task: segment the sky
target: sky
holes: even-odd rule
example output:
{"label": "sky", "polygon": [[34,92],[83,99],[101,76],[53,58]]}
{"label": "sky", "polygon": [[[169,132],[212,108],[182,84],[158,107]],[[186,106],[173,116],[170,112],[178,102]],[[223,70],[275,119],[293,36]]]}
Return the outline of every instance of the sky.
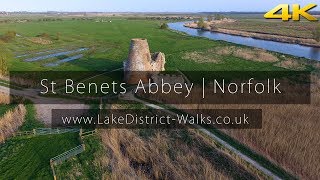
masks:
{"label": "sky", "polygon": [[[302,6],[310,3],[314,3],[320,5],[320,0],[228,0],[157,0],[0,0],[0,11],[21,11],[44,12],[49,11],[88,12],[216,12],[239,11],[265,11],[270,10],[278,4],[291,4],[296,3]],[[315,10],[320,10],[318,6]]]}

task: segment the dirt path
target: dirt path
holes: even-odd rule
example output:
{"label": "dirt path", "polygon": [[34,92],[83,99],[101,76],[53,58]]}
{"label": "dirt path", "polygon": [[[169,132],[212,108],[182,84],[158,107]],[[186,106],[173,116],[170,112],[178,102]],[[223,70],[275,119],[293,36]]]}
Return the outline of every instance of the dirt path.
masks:
{"label": "dirt path", "polygon": [[[90,107],[89,106],[78,101],[69,99],[67,100],[60,98],[48,98],[39,96],[35,90],[31,89],[20,90],[12,89],[11,90],[7,87],[1,86],[0,84],[0,92],[7,94],[24,97],[32,101],[33,102],[36,109],[37,117],[40,120],[45,124],[49,126],[51,125],[52,119],[52,109],[87,109]],[[44,103],[48,101],[48,104]]]}
{"label": "dirt path", "polygon": [[[68,99],[67,100],[62,98],[48,98],[39,96],[37,91],[34,89],[27,89],[19,90],[6,87],[1,85],[1,82],[0,85],[0,92],[2,92],[8,94],[12,94],[12,95],[24,97],[32,101],[35,105],[37,116],[37,118],[47,125],[50,126],[52,121],[52,109],[89,109],[89,106],[80,102],[80,101]],[[111,71],[101,73],[94,76],[92,76],[82,80],[80,81],[86,81],[102,75],[106,74],[123,69],[124,68],[118,68]],[[6,83],[2,84],[8,85],[10,85]]]}

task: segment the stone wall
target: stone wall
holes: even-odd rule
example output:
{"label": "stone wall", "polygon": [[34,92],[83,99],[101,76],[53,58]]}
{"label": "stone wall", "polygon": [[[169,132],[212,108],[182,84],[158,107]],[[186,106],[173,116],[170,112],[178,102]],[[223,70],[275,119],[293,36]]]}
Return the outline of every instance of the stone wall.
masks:
{"label": "stone wall", "polygon": [[148,43],[146,39],[140,39],[136,38],[138,39],[132,39],[131,42],[128,58],[124,63],[125,81],[130,84],[135,84],[141,79],[146,82],[151,75],[160,71],[164,71],[165,69],[165,57],[164,53],[159,52],[151,54],[150,51]]}

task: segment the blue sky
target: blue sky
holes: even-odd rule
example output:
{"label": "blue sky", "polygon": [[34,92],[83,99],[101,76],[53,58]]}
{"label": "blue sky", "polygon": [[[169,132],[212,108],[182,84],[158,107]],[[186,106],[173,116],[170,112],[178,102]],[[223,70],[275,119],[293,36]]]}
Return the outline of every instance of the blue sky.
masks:
{"label": "blue sky", "polygon": [[[281,3],[290,4],[297,3],[303,5],[310,3],[317,3],[320,7],[320,0],[265,0],[212,0],[0,0],[0,11],[80,11],[119,12],[193,12],[208,11],[212,12],[227,11],[266,11],[271,9]],[[315,10],[320,10],[318,6]]]}

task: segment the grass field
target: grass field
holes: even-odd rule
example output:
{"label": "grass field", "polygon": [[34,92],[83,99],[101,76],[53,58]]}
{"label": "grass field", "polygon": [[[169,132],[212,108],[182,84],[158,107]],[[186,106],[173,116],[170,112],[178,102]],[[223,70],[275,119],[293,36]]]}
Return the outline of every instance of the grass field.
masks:
{"label": "grass field", "polygon": [[[7,44],[8,48],[13,52],[17,54],[23,54],[31,52],[38,52],[63,48],[78,47],[95,47],[95,53],[85,57],[57,67],[43,67],[42,65],[47,60],[36,62],[23,62],[23,58],[16,58],[8,62],[9,66],[9,70],[60,70],[64,71],[73,70],[111,70],[117,68],[122,67],[122,63],[127,57],[129,47],[130,39],[139,37],[143,38],[147,38],[152,52],[158,51],[165,52],[167,61],[166,67],[168,70],[178,68],[182,70],[254,70],[275,70],[280,68],[274,67],[272,63],[266,63],[245,61],[241,58],[230,56],[224,56],[219,63],[200,63],[190,60],[183,59],[181,54],[187,52],[202,51],[220,46],[228,46],[229,43],[208,40],[185,36],[165,30],[160,30],[159,27],[160,22],[155,21],[137,20],[123,20],[115,19],[110,23],[97,23],[93,21],[76,21],[68,20],[60,22],[35,22],[10,24],[0,27],[0,34],[10,30],[16,31],[21,37],[16,37],[14,41]],[[34,37],[42,33],[46,33],[53,36],[60,32],[61,36],[60,40],[53,40],[53,43],[49,45],[41,45],[30,42],[26,38]]]}
{"label": "grass field", "polygon": [[52,174],[50,166],[50,158],[58,155],[78,145],[79,145],[78,134],[68,134],[66,135],[60,135],[40,136],[28,139],[20,139],[10,140],[0,146],[0,179],[10,179],[14,177],[18,179],[52,179]]}
{"label": "grass field", "polygon": [[0,117],[1,117],[8,111],[14,108],[16,106],[14,105],[0,105]]}

